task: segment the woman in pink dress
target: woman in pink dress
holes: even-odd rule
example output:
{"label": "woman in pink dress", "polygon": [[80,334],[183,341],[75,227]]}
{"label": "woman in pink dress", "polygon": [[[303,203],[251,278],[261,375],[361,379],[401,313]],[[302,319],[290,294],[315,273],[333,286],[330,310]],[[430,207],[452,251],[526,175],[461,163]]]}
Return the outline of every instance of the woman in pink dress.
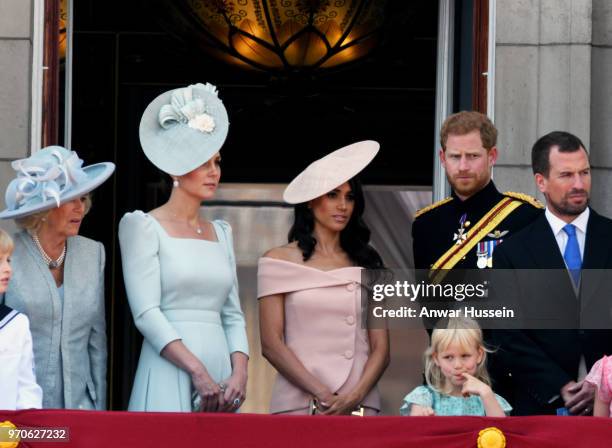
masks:
{"label": "woman in pink dress", "polygon": [[593,411],[593,415],[597,417],[612,417],[612,356],[605,356],[595,363],[585,379],[585,381],[594,385],[597,389]]}
{"label": "woman in pink dress", "polygon": [[387,330],[361,328],[361,272],[363,268],[373,269],[384,268],[380,256],[369,244],[370,232],[363,222],[364,198],[360,183],[355,177],[375,156],[379,147],[378,142],[366,141],[344,147],[313,163],[288,186],[284,194],[285,202],[296,204],[294,224],[289,233],[289,244],[270,250],[258,262],[258,296],[260,300],[260,328],[263,354],[278,372],[272,395],[270,411],[277,414],[376,415],[380,410],[380,399],[376,386],[389,361],[389,343]]}

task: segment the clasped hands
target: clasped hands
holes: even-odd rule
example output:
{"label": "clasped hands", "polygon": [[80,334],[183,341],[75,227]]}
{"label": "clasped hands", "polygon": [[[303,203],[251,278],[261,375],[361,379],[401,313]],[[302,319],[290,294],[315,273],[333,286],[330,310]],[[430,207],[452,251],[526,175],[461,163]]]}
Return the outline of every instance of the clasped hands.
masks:
{"label": "clasped hands", "polygon": [[318,412],[322,415],[350,415],[358,406],[362,400],[356,393],[337,394],[327,391],[320,394],[316,395],[315,405]]}
{"label": "clasped hands", "polygon": [[246,375],[235,373],[225,380],[217,384],[212,379],[207,372],[200,372],[192,375],[192,380],[194,387],[201,397],[201,406],[200,410],[203,412],[235,412],[241,405],[244,401],[246,394],[246,384],[247,380]]}

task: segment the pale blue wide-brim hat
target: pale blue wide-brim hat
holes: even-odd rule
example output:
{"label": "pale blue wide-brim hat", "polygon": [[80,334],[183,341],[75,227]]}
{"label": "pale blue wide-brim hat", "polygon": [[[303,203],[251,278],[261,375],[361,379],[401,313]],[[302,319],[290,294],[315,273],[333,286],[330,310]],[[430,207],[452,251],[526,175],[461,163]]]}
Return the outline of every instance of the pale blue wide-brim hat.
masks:
{"label": "pale blue wide-brim hat", "polygon": [[208,161],[223,145],[227,136],[229,127],[228,113],[219,97],[216,87],[208,83],[204,85],[199,83],[182,88],[171,90],[160,95],[150,103],[143,114],[140,124],[139,135],[142,148],[146,156],[157,168],[171,175],[181,176],[193,170]]}
{"label": "pale blue wide-brim hat", "polygon": [[79,157],[77,153],[60,146],[50,146],[42,149],[27,158],[13,161],[11,165],[16,172],[16,178],[9,183],[5,195],[6,209],[0,212],[0,219],[8,219],[19,218],[57,207],[92,191],[109,178],[116,168],[112,162],[103,162],[83,167],[83,161]]}

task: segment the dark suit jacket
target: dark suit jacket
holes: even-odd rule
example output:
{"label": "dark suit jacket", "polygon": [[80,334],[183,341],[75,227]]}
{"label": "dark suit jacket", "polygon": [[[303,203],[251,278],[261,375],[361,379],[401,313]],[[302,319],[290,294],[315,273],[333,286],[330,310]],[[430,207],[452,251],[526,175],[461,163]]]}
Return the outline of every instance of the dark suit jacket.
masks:
{"label": "dark suit jacket", "polygon": [[[505,378],[494,378],[513,406],[516,415],[552,414],[563,404],[558,398],[560,389],[571,380],[577,380],[580,357],[584,356],[588,370],[602,355],[612,353],[612,330],[592,330],[564,329],[560,330],[516,330],[494,331],[490,339],[500,348],[494,356]],[[531,224],[520,231],[496,248],[493,259],[494,268],[506,269],[567,269],[550,226],[544,213]],[[583,259],[583,269],[612,269],[612,220],[599,215],[591,209],[588,221]],[[566,294],[559,296],[559,304],[569,309],[573,306],[577,314],[592,294],[592,285],[583,274],[581,290],[577,299],[567,275],[566,284],[558,284],[553,287],[564,289]]]}

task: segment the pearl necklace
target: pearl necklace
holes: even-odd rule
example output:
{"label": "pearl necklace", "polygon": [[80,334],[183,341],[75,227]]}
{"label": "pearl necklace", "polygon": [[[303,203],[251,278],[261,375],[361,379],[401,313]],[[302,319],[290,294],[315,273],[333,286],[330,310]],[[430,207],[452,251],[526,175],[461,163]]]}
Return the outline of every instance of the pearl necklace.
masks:
{"label": "pearl necklace", "polygon": [[32,238],[45,262],[50,270],[57,269],[63,264],[65,258],[66,252],[66,244],[64,244],[63,250],[59,257],[55,260],[51,259],[47,253],[44,250],[41,244],[37,235],[33,233]]}

